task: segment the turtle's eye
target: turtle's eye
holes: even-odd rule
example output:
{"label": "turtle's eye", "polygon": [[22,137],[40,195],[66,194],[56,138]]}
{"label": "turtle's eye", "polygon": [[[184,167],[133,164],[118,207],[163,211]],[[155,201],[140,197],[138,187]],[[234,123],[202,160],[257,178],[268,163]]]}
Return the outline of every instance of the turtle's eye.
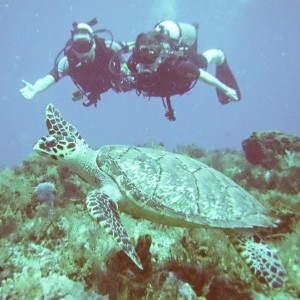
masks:
{"label": "turtle's eye", "polygon": [[56,138],[52,136],[49,137],[48,136],[45,142],[46,146],[51,147],[52,147],[56,146],[57,142]]}

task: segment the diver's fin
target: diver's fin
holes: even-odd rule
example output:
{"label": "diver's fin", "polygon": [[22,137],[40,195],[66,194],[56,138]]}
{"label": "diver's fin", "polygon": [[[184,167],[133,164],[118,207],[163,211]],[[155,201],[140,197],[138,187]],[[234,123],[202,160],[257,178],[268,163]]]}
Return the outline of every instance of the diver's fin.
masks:
{"label": "diver's fin", "polygon": [[[226,58],[225,59],[222,65],[218,65],[216,68],[216,78],[220,80],[220,81],[236,91],[237,92],[238,100],[242,99],[241,98],[241,95],[239,87],[230,68],[229,67]],[[230,102],[232,100],[221,91],[217,89],[216,88],[217,95],[220,103],[222,104],[226,104]]]}

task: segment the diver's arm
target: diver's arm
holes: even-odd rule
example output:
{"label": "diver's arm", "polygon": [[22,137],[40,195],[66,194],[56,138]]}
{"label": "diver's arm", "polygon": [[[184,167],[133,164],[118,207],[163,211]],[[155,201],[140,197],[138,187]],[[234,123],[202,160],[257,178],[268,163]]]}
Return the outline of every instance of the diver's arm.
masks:
{"label": "diver's arm", "polygon": [[200,69],[200,74],[199,79],[204,82],[215,87],[216,88],[220,90],[229,97],[229,98],[234,101],[239,99],[238,98],[236,91],[233,89],[224,84],[219,80],[215,77],[209,73],[202,69]]}
{"label": "diver's arm", "polygon": [[22,80],[22,83],[26,85],[20,90],[20,91],[23,97],[27,99],[32,99],[36,94],[45,90],[55,83],[55,79],[51,74],[50,76],[49,74],[44,77],[40,79],[39,79],[33,84],[30,83],[24,80]]}
{"label": "diver's arm", "polygon": [[124,53],[132,52],[133,49],[135,45],[135,42],[117,42],[108,40],[106,41],[105,42],[106,46],[111,48],[115,51],[118,52],[116,51],[124,50]]}

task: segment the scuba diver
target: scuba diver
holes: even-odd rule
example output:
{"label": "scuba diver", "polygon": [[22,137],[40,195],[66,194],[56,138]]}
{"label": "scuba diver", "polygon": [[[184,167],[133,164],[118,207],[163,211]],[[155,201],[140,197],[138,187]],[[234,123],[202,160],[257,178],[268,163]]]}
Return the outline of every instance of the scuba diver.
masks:
{"label": "scuba diver", "polygon": [[[73,101],[81,100],[84,95],[87,99],[82,104],[87,107],[92,105],[96,106],[101,94],[112,88],[115,92],[125,92],[133,89],[131,85],[130,76],[121,76],[121,74],[128,75],[129,73],[126,63],[119,54],[119,52],[125,53],[131,51],[134,43],[115,42],[110,31],[103,29],[94,31],[91,27],[98,23],[96,18],[86,23],[73,23],[73,29],[71,32],[71,37],[68,41],[63,49],[57,55],[52,71],[44,77],[32,84],[24,80],[21,82],[26,85],[20,91],[24,98],[28,99],[32,99],[36,94],[45,90],[67,75],[71,77],[78,89],[73,95]],[[103,32],[107,32],[111,35],[111,40],[105,40],[96,34]]]}
{"label": "scuba diver", "polygon": [[[241,96],[239,89],[222,50],[216,49],[207,50],[202,54],[197,54],[197,42],[198,26],[165,20],[155,26],[154,31],[139,34],[135,42],[115,42],[111,33],[104,29],[94,31],[92,27],[98,22],[94,19],[86,23],[74,23],[70,38],[63,49],[57,55],[52,71],[44,77],[32,84],[22,79],[24,86],[20,91],[24,98],[31,99],[38,93],[44,91],[65,76],[70,76],[78,89],[73,95],[73,101],[81,100],[84,96],[88,99],[83,102],[84,107],[96,106],[101,94],[111,89],[117,92],[126,92],[135,89],[137,93],[149,97],[161,97],[166,110],[165,116],[170,120],[175,120],[174,111],[171,104],[170,97],[174,95],[181,95],[187,92],[200,80],[216,87],[218,99],[223,105],[231,101],[240,100]],[[208,65],[214,63],[216,66],[216,77],[206,72]],[[107,31],[111,36],[111,40],[105,40],[96,34]],[[127,62],[123,59],[122,54],[133,52]]]}
{"label": "scuba diver", "polygon": [[[133,51],[127,62],[128,67],[134,80],[137,93],[149,97],[161,97],[166,111],[165,117],[173,122],[175,119],[174,111],[171,104],[170,97],[174,95],[181,95],[191,90],[198,80],[200,80],[216,88],[217,96],[221,104],[226,104],[232,101],[237,101],[241,99],[241,94],[237,83],[229,67],[223,51],[219,49],[206,50],[203,54],[197,54],[197,41],[198,25],[194,24],[177,23],[167,20],[158,23],[151,32],[138,34]],[[207,72],[208,65],[213,63],[216,65],[216,77]]]}

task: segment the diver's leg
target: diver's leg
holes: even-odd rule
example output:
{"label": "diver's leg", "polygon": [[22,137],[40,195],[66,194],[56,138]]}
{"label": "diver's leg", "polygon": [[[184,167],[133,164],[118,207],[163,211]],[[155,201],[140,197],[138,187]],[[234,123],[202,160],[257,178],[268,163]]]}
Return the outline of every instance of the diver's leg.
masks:
{"label": "diver's leg", "polygon": [[211,49],[206,51],[202,54],[206,59],[208,64],[208,65],[212,64],[212,63],[216,65],[222,65],[225,59],[225,55],[223,51],[219,49]]}
{"label": "diver's leg", "polygon": [[204,52],[203,55],[206,58],[208,65],[215,64],[216,68],[216,77],[221,83],[225,85],[226,89],[217,87],[217,95],[220,103],[225,104],[229,103],[232,100],[241,100],[241,95],[239,87],[231,70],[228,64],[227,60],[223,51],[219,49],[211,49]]}

